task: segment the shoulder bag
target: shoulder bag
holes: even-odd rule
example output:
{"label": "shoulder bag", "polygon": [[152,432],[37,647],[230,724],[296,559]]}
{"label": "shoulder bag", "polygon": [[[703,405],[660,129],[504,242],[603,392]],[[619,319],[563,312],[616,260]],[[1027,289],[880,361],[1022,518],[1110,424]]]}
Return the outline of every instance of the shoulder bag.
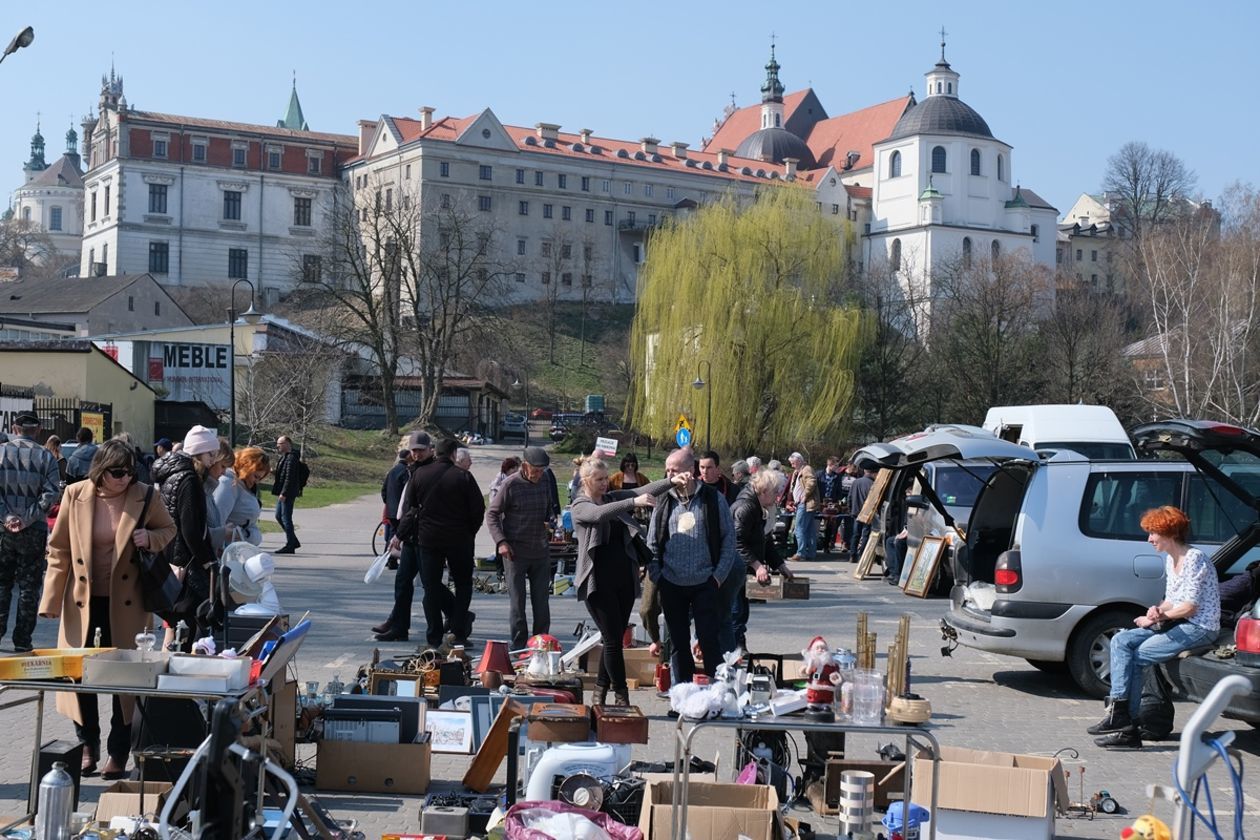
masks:
{"label": "shoulder bag", "polygon": [[[157,614],[164,619],[177,612],[176,606],[183,596],[185,585],[175,574],[165,554],[133,546],[140,571],[139,576],[144,608],[148,611]],[[153,488],[151,484],[146,493],[141,517],[133,533],[147,522],[147,512],[153,493]]]}

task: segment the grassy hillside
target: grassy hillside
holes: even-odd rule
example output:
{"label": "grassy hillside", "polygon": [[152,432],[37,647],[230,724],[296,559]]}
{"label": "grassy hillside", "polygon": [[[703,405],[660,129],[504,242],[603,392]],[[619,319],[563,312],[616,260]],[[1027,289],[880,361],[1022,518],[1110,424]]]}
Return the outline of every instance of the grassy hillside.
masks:
{"label": "grassy hillside", "polygon": [[[519,307],[508,315],[512,326],[499,337],[500,346],[495,348],[504,365],[510,368],[522,367],[529,371],[531,408],[542,406],[551,409],[580,410],[586,394],[605,394],[608,412],[618,416],[625,404],[627,385],[623,371],[627,357],[629,332],[634,313],[634,305],[591,305],[587,307],[585,352],[582,341],[582,306],[577,303],[557,303],[554,363],[552,358],[546,306],[542,304]],[[513,407],[524,406],[524,394],[515,392],[510,396]]]}

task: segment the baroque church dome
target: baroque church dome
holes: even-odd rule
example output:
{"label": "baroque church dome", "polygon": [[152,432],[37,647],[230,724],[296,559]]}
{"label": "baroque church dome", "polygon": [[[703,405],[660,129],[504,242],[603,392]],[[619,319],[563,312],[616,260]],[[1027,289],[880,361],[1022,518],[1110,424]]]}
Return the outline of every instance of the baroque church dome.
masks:
{"label": "baroque church dome", "polygon": [[993,139],[993,135],[985,120],[972,108],[958,98],[947,96],[930,96],[906,111],[899,120],[888,139],[895,139],[918,134],[949,134],[973,136]]}
{"label": "baroque church dome", "polygon": [[743,140],[735,151],[736,156],[779,163],[789,158],[796,159],[802,169],[814,169],[815,163],[812,153],[804,140],[784,128],[769,127],[760,129]]}

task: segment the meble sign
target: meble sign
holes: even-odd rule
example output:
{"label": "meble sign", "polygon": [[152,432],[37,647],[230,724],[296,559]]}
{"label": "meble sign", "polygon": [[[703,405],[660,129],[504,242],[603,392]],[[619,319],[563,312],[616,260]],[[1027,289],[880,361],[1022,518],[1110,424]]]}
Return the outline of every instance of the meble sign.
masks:
{"label": "meble sign", "polygon": [[150,345],[147,374],[150,383],[162,386],[167,392],[167,399],[179,401],[198,400],[205,402],[211,409],[227,409],[229,400],[229,345],[176,343],[155,343]]}

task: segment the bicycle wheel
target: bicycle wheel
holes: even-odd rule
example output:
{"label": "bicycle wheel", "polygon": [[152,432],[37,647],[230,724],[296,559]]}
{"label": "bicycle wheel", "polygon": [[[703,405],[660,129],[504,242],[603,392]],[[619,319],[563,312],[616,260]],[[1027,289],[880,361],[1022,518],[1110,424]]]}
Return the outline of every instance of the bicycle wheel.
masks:
{"label": "bicycle wheel", "polygon": [[378,558],[385,548],[384,538],[386,523],[382,520],[377,526],[373,533],[371,543],[373,556]]}

